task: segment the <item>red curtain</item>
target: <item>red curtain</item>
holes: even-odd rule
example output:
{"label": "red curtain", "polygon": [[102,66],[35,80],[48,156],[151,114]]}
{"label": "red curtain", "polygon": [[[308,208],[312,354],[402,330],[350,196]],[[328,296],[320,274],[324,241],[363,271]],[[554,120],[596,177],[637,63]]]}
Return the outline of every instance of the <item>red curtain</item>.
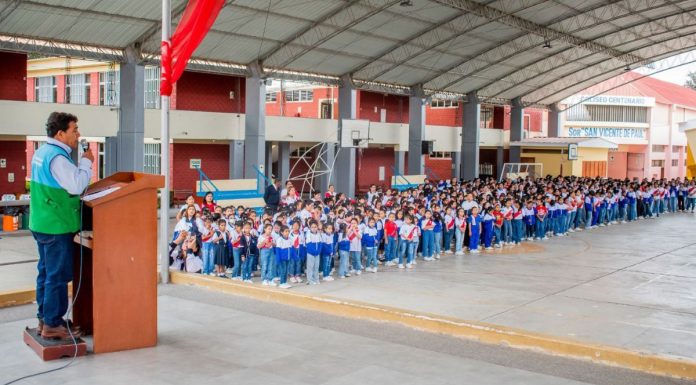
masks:
{"label": "red curtain", "polygon": [[161,49],[161,72],[160,93],[164,96],[171,96],[173,84],[180,78],[184,71],[188,60],[207,34],[225,3],[225,0],[189,0],[181,20],[178,25],[169,42],[162,42]]}

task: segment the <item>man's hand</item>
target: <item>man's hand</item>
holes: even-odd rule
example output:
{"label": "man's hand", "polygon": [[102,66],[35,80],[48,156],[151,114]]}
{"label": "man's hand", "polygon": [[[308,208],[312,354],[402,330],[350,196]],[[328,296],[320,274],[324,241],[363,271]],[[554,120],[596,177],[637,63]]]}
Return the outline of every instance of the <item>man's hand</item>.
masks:
{"label": "man's hand", "polygon": [[92,149],[88,149],[83,152],[82,157],[87,159],[91,161],[92,162],[94,162],[94,156],[91,150]]}

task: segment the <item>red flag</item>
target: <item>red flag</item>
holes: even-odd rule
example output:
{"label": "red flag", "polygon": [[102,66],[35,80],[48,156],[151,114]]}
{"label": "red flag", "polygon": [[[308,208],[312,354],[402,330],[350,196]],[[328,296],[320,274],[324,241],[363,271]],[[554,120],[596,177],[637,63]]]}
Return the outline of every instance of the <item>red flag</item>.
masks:
{"label": "red flag", "polygon": [[206,35],[214,22],[225,3],[225,0],[189,0],[183,15],[175,31],[172,35],[169,42],[161,42],[161,72],[160,93],[164,96],[171,96],[173,86],[183,73],[189,59]]}

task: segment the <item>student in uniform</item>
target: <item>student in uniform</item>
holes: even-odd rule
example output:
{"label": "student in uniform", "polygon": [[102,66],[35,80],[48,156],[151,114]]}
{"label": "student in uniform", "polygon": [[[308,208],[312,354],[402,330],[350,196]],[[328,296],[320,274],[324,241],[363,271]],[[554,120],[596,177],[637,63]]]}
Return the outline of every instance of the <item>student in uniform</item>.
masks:
{"label": "student in uniform", "polygon": [[535,210],[536,220],[536,235],[535,239],[542,240],[547,240],[548,238],[546,235],[546,223],[548,210],[547,210],[546,206],[541,199],[539,199],[536,206]]}
{"label": "student in uniform", "polygon": [[218,231],[217,229],[211,241],[215,246],[215,263],[216,273],[218,277],[225,277],[225,270],[229,262],[229,254],[228,247],[229,233],[226,229],[226,221],[223,219],[218,219]]}
{"label": "student in uniform", "polygon": [[455,235],[455,255],[464,255],[463,250],[467,224],[465,210],[461,207],[457,212],[457,216],[455,219],[455,228],[456,226]]}
{"label": "student in uniform", "polygon": [[251,277],[252,275],[252,265],[255,260],[254,256],[258,254],[257,243],[257,237],[252,235],[251,230],[252,224],[249,222],[245,222],[243,226],[242,234],[240,238],[242,268],[242,280],[246,283],[252,283]]}
{"label": "student in uniform", "polygon": [[524,235],[523,212],[518,201],[514,200],[512,208],[512,239],[515,245],[519,245]]}
{"label": "student in uniform", "polygon": [[386,266],[392,266],[396,264],[396,255],[398,248],[398,226],[396,222],[396,216],[393,212],[388,214],[388,218],[384,225],[385,250],[385,254]]}
{"label": "student in uniform", "polygon": [[301,221],[297,219],[292,222],[292,230],[290,234],[290,238],[292,241],[292,247],[290,255],[291,256],[288,267],[291,283],[302,283],[303,281],[301,277],[302,271],[302,256],[301,251],[304,246],[304,237],[301,231]]}
{"label": "student in uniform", "polygon": [[468,219],[469,242],[469,247],[470,253],[479,253],[479,242],[481,230],[481,219],[478,213],[478,206],[474,206],[476,207],[472,207],[471,212]]}
{"label": "student in uniform", "polygon": [[273,225],[269,224],[264,225],[262,234],[258,237],[257,244],[257,248],[259,251],[259,255],[261,270],[262,285],[267,286],[277,286],[273,281],[274,276],[273,271],[273,263],[272,263],[274,239],[273,238]]}
{"label": "student in uniform", "polygon": [[486,250],[493,250],[492,244],[494,233],[494,228],[495,218],[492,214],[493,209],[488,207],[484,212],[482,219],[482,229],[483,243]]}
{"label": "student in uniform", "polygon": [[536,218],[533,203],[530,199],[527,203],[525,208],[523,208],[523,220],[525,225],[526,233],[525,231],[526,240],[530,241],[534,240],[535,234],[535,228]]}
{"label": "student in uniform", "polygon": [[491,213],[495,218],[493,230],[495,239],[494,246],[496,248],[500,248],[504,242],[502,236],[504,220],[504,217],[501,211],[501,205],[498,203],[496,203],[494,208]]}
{"label": "student in uniform", "polygon": [[242,248],[241,245],[241,238],[242,222],[238,221],[231,224],[230,234],[230,238],[229,240],[232,252],[231,264],[232,270],[232,280],[241,280],[241,266],[242,268],[241,259]]}
{"label": "student in uniform", "polygon": [[433,230],[435,226],[435,223],[432,217],[432,213],[430,210],[426,210],[424,216],[419,220],[419,225],[422,236],[422,253],[424,261],[433,261],[434,238],[434,234]]}
{"label": "student in uniform", "polygon": [[443,246],[443,253],[447,254],[451,254],[452,252],[451,248],[455,230],[455,217],[453,213],[453,209],[451,207],[447,207],[445,211],[443,229],[443,237],[444,241]]}
{"label": "student in uniform", "polygon": [[212,219],[210,216],[206,216],[204,220],[204,224],[203,233],[201,237],[202,245],[202,257],[203,263],[202,274],[207,275],[214,275],[215,263],[215,248],[212,239],[215,233],[215,230],[212,224]]}
{"label": "student in uniform", "polygon": [[347,236],[350,243],[350,262],[351,268],[350,273],[352,274],[361,275],[362,269],[361,259],[362,245],[361,239],[362,237],[357,217],[351,219],[350,225],[348,229]]}
{"label": "student in uniform", "polygon": [[322,279],[325,281],[332,281],[334,280],[331,274],[332,263],[333,259],[335,246],[334,243],[334,227],[332,223],[328,223],[324,226],[324,230],[322,234],[321,264],[322,274]]}
{"label": "student in uniform", "polygon": [[349,259],[350,255],[350,241],[348,238],[348,225],[345,223],[341,223],[339,227],[337,242],[337,246],[339,257],[339,261],[338,276],[340,279],[351,276],[348,270]]}
{"label": "student in uniform", "polygon": [[377,272],[377,267],[378,263],[377,258],[377,248],[379,236],[376,226],[375,218],[369,218],[367,226],[363,228],[361,242],[366,254],[366,258],[365,271],[375,273]]}
{"label": "student in uniform", "polygon": [[415,254],[415,249],[416,245],[414,240],[417,236],[418,230],[418,226],[413,223],[413,217],[407,214],[404,218],[404,224],[402,225],[399,233],[400,237],[400,244],[399,263],[398,268],[403,269],[404,267],[404,258],[406,258],[406,268],[412,268]]}
{"label": "student in uniform", "polygon": [[311,285],[319,284],[319,272],[321,253],[323,240],[322,235],[319,231],[318,224],[315,220],[310,220],[308,229],[305,235],[305,243],[307,252],[306,261],[306,271],[307,283]]}
{"label": "student in uniform", "polygon": [[287,283],[289,261],[291,257],[291,251],[293,247],[293,242],[290,238],[290,230],[286,225],[282,225],[280,229],[280,237],[277,238],[276,243],[276,262],[278,269],[280,288],[287,289],[291,287],[291,285]]}

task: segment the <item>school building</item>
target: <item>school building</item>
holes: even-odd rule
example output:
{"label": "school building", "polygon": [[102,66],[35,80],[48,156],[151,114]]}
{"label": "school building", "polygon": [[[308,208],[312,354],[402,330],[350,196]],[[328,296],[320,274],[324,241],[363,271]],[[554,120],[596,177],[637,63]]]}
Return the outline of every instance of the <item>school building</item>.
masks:
{"label": "school building", "polygon": [[[13,181],[0,180],[0,192],[20,192],[24,187],[24,180],[30,173],[30,162],[34,152],[45,140],[43,125],[48,114],[56,109],[78,114],[82,133],[97,157],[93,168],[96,179],[109,174],[109,138],[114,136],[118,128],[119,82],[119,65],[77,59],[55,58],[28,59],[22,54],[0,52],[0,59],[11,67],[1,72],[7,77],[0,82],[0,104],[11,110],[18,124],[6,123],[0,129],[1,144],[7,151],[7,172],[13,174]],[[237,149],[244,146],[245,81],[242,77],[187,71],[175,85],[171,101],[171,117],[170,170],[172,189],[181,195],[191,192],[200,175],[192,166],[197,164],[210,179],[241,178],[241,167],[230,166],[241,160]],[[316,155],[318,142],[334,141],[338,114],[338,88],[274,80],[266,85],[266,138],[273,172],[287,180],[305,174]],[[365,191],[371,183],[388,186],[395,169],[404,175],[408,167],[408,140],[409,96],[358,90],[356,118],[370,121],[370,143],[368,148],[358,149],[356,157],[356,190]],[[434,179],[452,178],[460,151],[463,104],[455,100],[429,99],[426,108],[425,140],[432,140],[433,150],[425,156],[425,174]],[[482,104],[480,108],[480,175],[495,175],[509,156],[510,106]],[[144,76],[145,130],[144,168],[146,172],[159,173],[159,68],[145,66]],[[526,108],[523,119],[525,135],[543,135],[546,113],[544,109]],[[18,130],[19,121],[27,130]]]}
{"label": "school building", "polygon": [[562,136],[579,138],[598,137],[616,143],[619,148],[609,150],[607,162],[607,176],[614,178],[682,178],[686,177],[687,147],[686,136],[679,129],[679,123],[696,118],[696,90],[691,89],[650,77],[645,77],[633,71],[624,75],[630,82],[606,91],[609,81],[589,88],[561,102],[560,108],[564,110]]}
{"label": "school building", "polygon": [[[514,115],[522,127],[521,139],[512,142],[521,149],[522,162],[545,162],[545,170],[580,175],[600,172],[599,176],[620,177],[676,177],[685,175],[686,139],[677,127],[679,123],[696,117],[696,91],[650,78],[642,78],[594,98],[593,87],[565,100],[552,110],[481,103],[478,107],[478,173],[482,176],[498,176],[503,164],[511,159],[510,132]],[[120,77],[118,64],[65,58],[28,59],[25,54],[0,52],[0,110],[5,111],[6,119],[0,125],[0,193],[21,193],[30,171],[30,162],[35,150],[45,139],[45,118],[53,111],[69,111],[80,117],[80,128],[98,159],[93,166],[96,179],[115,171],[115,162],[109,155],[119,129]],[[192,192],[199,177],[196,165],[211,179],[242,178],[246,84],[244,77],[187,71],[175,85],[171,101],[170,185],[179,198]],[[319,155],[319,143],[336,142],[339,96],[338,87],[274,80],[268,80],[265,87],[266,174],[274,173],[284,179],[294,179],[305,174]],[[355,151],[355,191],[364,191],[372,184],[387,186],[395,172],[408,175],[409,120],[412,97],[357,89],[355,99],[356,119],[369,121],[369,146]],[[432,143],[432,150],[423,156],[424,173],[435,180],[460,175],[464,103],[457,99],[426,98],[423,139]],[[144,172],[160,173],[159,68],[144,66]],[[588,149],[583,153],[594,154],[577,165],[559,168],[557,163],[563,161],[563,148],[548,147],[546,136],[607,139],[603,141],[582,141],[587,146],[599,143],[607,155]],[[556,145],[570,141],[555,140]]]}

